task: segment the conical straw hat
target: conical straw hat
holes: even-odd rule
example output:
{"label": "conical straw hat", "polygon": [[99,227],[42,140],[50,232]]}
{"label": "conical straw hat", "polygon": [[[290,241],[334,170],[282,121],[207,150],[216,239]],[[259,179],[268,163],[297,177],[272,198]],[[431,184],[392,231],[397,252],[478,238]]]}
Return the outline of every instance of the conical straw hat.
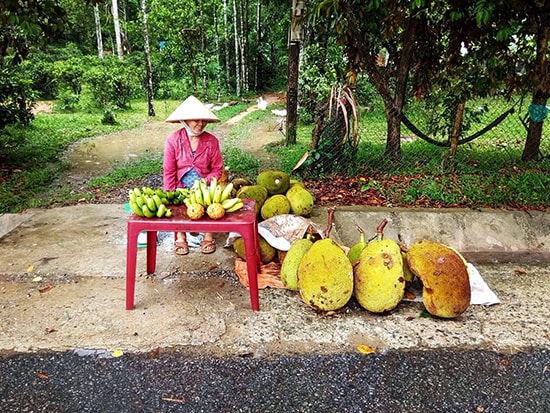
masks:
{"label": "conical straw hat", "polygon": [[192,95],[190,95],[187,99],[180,104],[169,116],[166,120],[166,122],[175,123],[179,123],[180,121],[193,120],[204,120],[208,122],[218,122],[221,120],[201,103],[197,98]]}

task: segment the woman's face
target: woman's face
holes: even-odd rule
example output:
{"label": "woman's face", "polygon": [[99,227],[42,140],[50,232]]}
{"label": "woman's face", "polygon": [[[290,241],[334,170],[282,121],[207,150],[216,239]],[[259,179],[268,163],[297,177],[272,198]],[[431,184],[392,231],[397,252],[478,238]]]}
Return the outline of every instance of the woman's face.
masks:
{"label": "woman's face", "polygon": [[187,120],[186,122],[189,127],[195,135],[198,135],[202,133],[205,127],[207,122],[205,120],[195,119],[193,120]]}

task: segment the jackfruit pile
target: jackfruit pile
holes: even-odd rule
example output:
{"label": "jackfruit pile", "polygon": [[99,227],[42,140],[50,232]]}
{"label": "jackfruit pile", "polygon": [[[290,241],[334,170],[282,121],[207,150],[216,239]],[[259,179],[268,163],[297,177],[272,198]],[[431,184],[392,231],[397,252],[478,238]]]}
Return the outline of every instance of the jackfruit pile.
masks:
{"label": "jackfruit pile", "polygon": [[360,237],[359,241],[348,249],[327,238],[314,242],[306,238],[294,241],[285,256],[281,266],[281,281],[287,289],[297,291],[304,303],[316,310],[326,312],[339,310],[346,305],[353,295],[361,307],[372,313],[384,313],[394,310],[404,298],[407,284],[417,277],[423,287],[422,302],[427,312],[434,316],[444,318],[455,318],[464,312],[469,306],[471,295],[467,263],[457,251],[443,244],[425,240],[416,241],[408,249],[391,239],[383,239],[383,229],[388,220],[383,220],[377,228],[375,239],[367,242],[363,232],[358,226]]}
{"label": "jackfruit pile", "polygon": [[241,179],[232,182],[237,189],[236,196],[242,199],[254,199],[256,211],[259,220],[265,220],[278,215],[289,214],[304,216],[310,215],[313,210],[314,204],[314,197],[305,187],[301,181],[291,179],[289,175],[284,172],[277,170],[264,170],[257,175],[255,183]]}

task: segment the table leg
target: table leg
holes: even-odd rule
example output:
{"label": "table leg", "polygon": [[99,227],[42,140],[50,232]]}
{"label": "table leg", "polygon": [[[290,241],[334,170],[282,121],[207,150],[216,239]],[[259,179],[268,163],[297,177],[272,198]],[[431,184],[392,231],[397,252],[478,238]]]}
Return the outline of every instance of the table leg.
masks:
{"label": "table leg", "polygon": [[258,280],[257,275],[259,267],[259,261],[257,235],[253,231],[249,231],[246,233],[241,234],[244,244],[246,261],[250,298],[251,308],[254,312],[259,310]]}
{"label": "table leg", "polygon": [[137,253],[137,240],[139,232],[133,229],[131,224],[129,222],[127,229],[127,239],[126,262],[126,310],[132,310],[134,307],[135,282]]}
{"label": "table leg", "polygon": [[146,265],[147,274],[151,274],[155,272],[156,264],[156,260],[157,244],[156,246],[157,238],[157,231],[147,231]]}

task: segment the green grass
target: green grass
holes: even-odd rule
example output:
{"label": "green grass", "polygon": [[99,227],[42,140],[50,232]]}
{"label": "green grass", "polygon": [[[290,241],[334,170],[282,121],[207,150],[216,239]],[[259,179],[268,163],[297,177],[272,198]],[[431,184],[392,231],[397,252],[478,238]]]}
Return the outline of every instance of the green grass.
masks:
{"label": "green grass", "polygon": [[[526,207],[544,209],[550,206],[550,157],[529,164],[521,161],[524,131],[509,135],[511,129],[501,125],[489,134],[469,144],[460,146],[455,157],[453,172],[449,171],[448,148],[435,147],[419,139],[402,143],[402,159],[397,162],[384,157],[386,127],[382,109],[377,106],[374,111],[363,113],[360,128],[361,139],[355,161],[348,166],[352,176],[363,177],[363,188],[380,192],[390,205],[422,205],[438,203],[457,206]],[[11,128],[0,139],[2,164],[10,167],[0,169],[0,213],[17,212],[29,207],[44,207],[84,196],[72,192],[70,187],[56,187],[57,178],[63,175],[68,166],[62,157],[72,143],[91,137],[139,127],[148,121],[146,102],[132,102],[131,109],[116,112],[117,125],[105,125],[100,122],[104,113],[65,113],[39,114],[28,129]],[[252,155],[241,148],[246,148],[246,141],[254,138],[254,130],[261,124],[269,121],[269,111],[255,111],[245,117],[228,131],[223,142],[222,153],[230,174],[254,178],[263,166]],[[121,186],[130,179],[140,178],[160,171],[162,159],[144,156],[131,162],[119,164],[113,172],[91,180],[90,185],[105,191]],[[311,125],[297,125],[297,145],[285,146],[283,139],[266,147],[278,161],[280,169],[289,172],[308,148],[311,140]],[[156,118],[163,119],[168,116],[180,102],[174,101],[155,101]],[[222,122],[245,110],[249,105],[240,103],[216,112]],[[550,150],[547,141],[550,122],[545,122],[541,150],[547,154]],[[292,176],[300,178],[301,168]],[[517,116],[506,120],[513,122]],[[408,136],[405,128],[402,135]]]}

